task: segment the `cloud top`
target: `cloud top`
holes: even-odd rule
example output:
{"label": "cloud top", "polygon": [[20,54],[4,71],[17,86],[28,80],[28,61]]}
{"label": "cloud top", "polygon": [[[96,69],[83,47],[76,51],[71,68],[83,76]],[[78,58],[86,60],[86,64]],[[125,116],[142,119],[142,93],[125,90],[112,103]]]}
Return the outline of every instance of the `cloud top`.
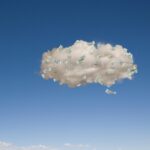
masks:
{"label": "cloud top", "polygon": [[90,146],[86,144],[77,144],[65,143],[64,146],[70,148],[89,148]]}
{"label": "cloud top", "polygon": [[0,150],[53,150],[53,149],[48,147],[44,145],[34,145],[26,147],[20,146],[20,147],[15,145],[11,143],[0,141]]}
{"label": "cloud top", "polygon": [[48,146],[42,145],[38,145],[24,146],[17,146],[11,143],[0,141],[0,150],[57,150],[55,149],[54,149]]}
{"label": "cloud top", "polygon": [[82,41],[83,40],[77,40],[74,44],[68,47],[59,46],[58,48],[54,48],[51,50],[44,53],[42,58],[41,67],[41,74],[44,79],[52,79],[55,81],[59,81],[60,84],[66,84],[70,87],[76,87],[90,83],[98,83],[105,86],[109,87],[115,84],[117,81],[125,79],[132,79],[133,75],[138,72],[137,71],[137,67],[134,63],[132,54],[128,52],[128,50],[122,46],[120,45],[103,44],[99,43]]}
{"label": "cloud top", "polygon": [[86,150],[84,149],[89,150],[94,150],[94,148],[93,147],[86,144],[75,144],[67,143],[61,146],[62,147],[53,148],[50,146],[43,145],[39,145],[23,146],[18,146],[11,143],[6,142],[2,141],[0,141],[0,150],[64,150],[68,149],[77,150]]}

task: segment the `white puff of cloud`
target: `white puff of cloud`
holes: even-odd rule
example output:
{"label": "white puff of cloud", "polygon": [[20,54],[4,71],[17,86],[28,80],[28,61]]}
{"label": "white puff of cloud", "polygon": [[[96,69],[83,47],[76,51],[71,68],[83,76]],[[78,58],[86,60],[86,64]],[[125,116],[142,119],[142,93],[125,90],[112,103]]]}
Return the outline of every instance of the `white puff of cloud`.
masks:
{"label": "white puff of cloud", "polygon": [[89,148],[89,145],[85,144],[77,144],[65,143],[64,146],[70,148]]}
{"label": "white puff of cloud", "polygon": [[134,74],[137,73],[137,67],[134,63],[132,54],[128,52],[128,50],[122,46],[120,45],[103,44],[99,43],[97,44],[94,42],[88,42],[80,40],[77,40],[74,44],[68,47],[59,46],[58,48],[54,48],[51,50],[44,53],[42,58],[41,67],[41,74],[44,79],[52,79],[55,81],[59,81],[60,84],[66,84],[70,87],[76,87],[90,83],[98,83],[105,86],[109,87],[115,84],[117,81],[125,79],[129,79],[131,80]]}
{"label": "white puff of cloud", "polygon": [[107,94],[116,95],[118,93],[115,91],[113,91],[109,89],[106,89],[105,92]]}

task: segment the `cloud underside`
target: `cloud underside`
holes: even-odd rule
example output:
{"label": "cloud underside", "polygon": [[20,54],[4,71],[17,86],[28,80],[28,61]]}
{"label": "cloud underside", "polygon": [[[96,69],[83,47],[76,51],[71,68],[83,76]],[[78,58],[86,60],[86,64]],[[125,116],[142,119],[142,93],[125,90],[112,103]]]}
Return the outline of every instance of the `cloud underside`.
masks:
{"label": "cloud underside", "polygon": [[55,81],[59,81],[60,84],[66,84],[70,87],[76,87],[90,83],[98,83],[105,86],[109,87],[115,84],[117,81],[125,79],[132,79],[133,75],[138,72],[137,71],[137,67],[134,63],[132,54],[128,52],[128,50],[120,45],[116,45],[114,46],[110,44],[97,44],[94,42],[88,42],[80,40],[77,40],[72,46],[66,47],[60,46],[44,53],[42,58],[41,67],[41,74],[44,79],[52,79]]}

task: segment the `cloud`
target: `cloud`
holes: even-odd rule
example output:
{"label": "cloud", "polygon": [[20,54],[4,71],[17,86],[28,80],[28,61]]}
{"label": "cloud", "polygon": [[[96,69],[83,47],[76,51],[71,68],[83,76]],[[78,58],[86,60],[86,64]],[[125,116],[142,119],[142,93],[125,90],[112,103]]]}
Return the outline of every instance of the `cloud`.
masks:
{"label": "cloud", "polygon": [[90,146],[85,144],[75,144],[67,143],[61,146],[62,147],[53,148],[49,146],[43,145],[39,145],[23,146],[18,146],[14,144],[2,141],[0,141],[0,150],[66,150],[66,148],[74,150],[74,149],[77,150],[86,150],[84,149],[89,150],[93,150],[93,147]]}
{"label": "cloud", "polygon": [[64,146],[70,148],[89,148],[90,146],[86,144],[77,144],[65,143]]}
{"label": "cloud", "polygon": [[109,89],[107,89],[106,88],[105,93],[108,94],[116,95],[118,93],[115,91],[113,91]]}
{"label": "cloud", "polygon": [[109,87],[115,84],[117,81],[125,79],[132,79],[134,74],[137,73],[137,67],[134,63],[133,61],[133,57],[131,53],[129,53],[127,49],[120,45],[103,44],[99,43],[97,44],[94,42],[88,42],[80,40],[77,40],[74,44],[68,47],[59,46],[58,48],[54,48],[51,50],[44,53],[42,58],[41,67],[41,74],[44,79],[52,79],[55,81],[59,81],[60,84],[66,84],[70,87],[76,87],[87,84],[92,83],[98,83],[105,86]]}
{"label": "cloud", "polygon": [[0,150],[57,150],[50,147],[43,145],[39,145],[25,146],[26,147],[22,146],[17,146],[11,143],[0,141]]}

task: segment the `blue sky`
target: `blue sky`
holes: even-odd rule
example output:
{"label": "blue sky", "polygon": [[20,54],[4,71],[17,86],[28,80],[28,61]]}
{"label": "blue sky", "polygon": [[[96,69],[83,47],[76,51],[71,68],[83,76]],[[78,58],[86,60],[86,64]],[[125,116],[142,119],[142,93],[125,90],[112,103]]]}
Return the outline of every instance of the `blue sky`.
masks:
{"label": "blue sky", "polygon": [[[12,1],[8,0],[1,0],[0,3],[0,89],[0,140],[12,142],[19,145],[45,144],[58,146],[67,142],[72,143],[79,143],[92,145],[96,145],[98,150],[119,150],[119,148],[125,150],[149,150],[150,148],[150,94],[149,90],[150,62],[149,63],[150,50],[149,38],[150,32],[150,11],[149,7],[150,3],[148,0],[131,1],[127,0],[116,0],[112,1],[108,0],[86,0],[79,1],[59,0],[46,0],[42,1],[38,0],[16,0]],[[69,46],[79,39],[89,41],[106,42],[104,43],[120,44],[128,48],[133,55],[138,68],[139,72],[132,81],[125,81],[114,86],[119,93],[115,96],[104,94],[105,87],[97,84],[93,84],[82,87],[71,89],[66,86],[62,86],[52,81],[45,81],[39,75],[42,53],[49,49],[60,45]]]}

